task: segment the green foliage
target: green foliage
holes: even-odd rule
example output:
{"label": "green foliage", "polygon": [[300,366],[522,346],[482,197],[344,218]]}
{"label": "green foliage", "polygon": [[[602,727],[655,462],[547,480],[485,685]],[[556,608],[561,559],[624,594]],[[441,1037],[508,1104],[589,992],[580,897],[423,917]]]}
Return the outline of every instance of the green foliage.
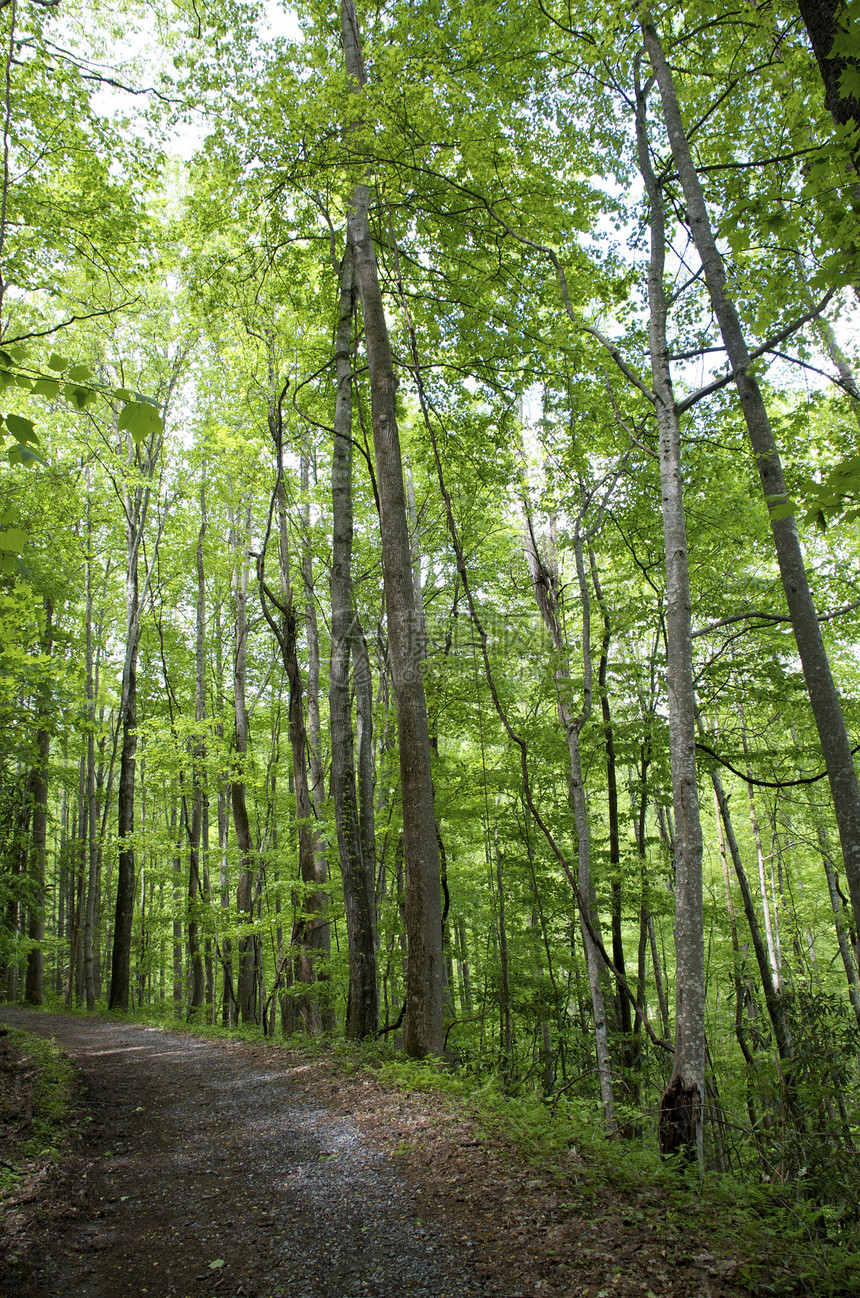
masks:
{"label": "green foliage", "polygon": [[[24,1172],[27,1164],[60,1157],[67,1142],[71,1107],[76,1079],[75,1069],[68,1057],[51,1041],[16,1028],[9,1028],[5,1039],[13,1054],[24,1065],[26,1082],[32,1087],[29,1123],[15,1138],[12,1166],[0,1168],[0,1189],[7,1190],[14,1186]],[[0,1095],[0,1114],[4,1105]]]}
{"label": "green foliage", "polygon": [[[498,720],[451,548],[411,341],[502,709],[523,739],[535,806],[569,864],[578,859],[559,700],[584,709],[591,650],[590,711],[580,737],[590,816],[591,890],[607,943],[613,916],[629,980],[658,1036],[671,1035],[675,979],[662,535],[653,406],[581,323],[611,336],[630,374],[647,374],[649,345],[643,312],[649,216],[636,175],[631,106],[641,33],[630,9],[420,4],[361,13],[369,71],[361,129],[342,67],[335,9],[300,5],[301,40],[262,41],[253,4],[149,10],[174,62],[151,71],[173,114],[209,115],[195,159],[160,172],[157,108],[126,129],[92,109],[83,64],[56,64],[50,14],[34,13],[32,54],[13,70],[13,143],[20,159],[4,253],[4,346],[0,547],[0,956],[20,985],[38,893],[29,874],[33,734],[39,700],[51,697],[48,882],[55,928],[43,946],[55,988],[68,979],[70,917],[85,849],[80,773],[94,737],[99,894],[94,939],[104,967],[117,867],[115,745],[129,613],[130,555],[137,543],[140,632],[137,705],[134,970],[136,1012],[176,1026],[187,1011],[189,922],[193,920],[217,990],[205,1016],[221,1019],[227,944],[257,938],[264,1000],[273,992],[280,953],[299,932],[309,889],[297,877],[298,827],[290,774],[288,689],[254,580],[275,478],[269,403],[283,386],[285,530],[295,610],[312,601],[319,625],[321,761],[327,767],[329,481],[335,388],[331,340],[349,195],[357,179],[372,181],[376,243],[400,380],[398,415],[416,497],[415,562],[423,587],[436,811],[450,894],[447,1047],[459,1067],[400,1060],[391,1036],[367,1050],[335,1039],[317,1047],[346,1070],[372,1065],[386,1081],[448,1094],[475,1107],[486,1130],[507,1136],[550,1177],[572,1166],[581,1194],[608,1180],[635,1196],[656,1184],[680,1222],[697,1194],[649,1153],[670,1061],[641,1028],[625,1031],[613,978],[603,984],[623,1141],[603,1139],[594,1073],[593,1017],[571,884],[525,806],[520,755]],[[791,1067],[778,1063],[735,880],[723,884],[720,825],[706,808],[710,1168],[702,1198],[749,1240],[756,1225],[799,1250],[804,1235],[822,1249],[826,1274],[853,1255],[852,1146],[858,1139],[856,1041],[821,863],[819,827],[835,841],[822,783],[814,815],[797,780],[821,771],[772,552],[770,521],[794,509],[804,524],[817,607],[828,612],[855,604],[860,478],[851,400],[791,377],[830,368],[826,341],[809,326],[776,346],[805,370],[763,356],[755,363],[784,451],[792,501],[763,503],[729,386],[684,414],[684,467],[698,702],[719,759],[785,789],[755,792],[773,877],[763,890],[781,925],[783,997],[795,1048]],[[838,196],[844,176],[797,15],[768,8],[735,15],[690,5],[661,14],[730,280],[749,337],[762,343],[811,310],[810,294],[846,281],[857,216]],[[357,609],[370,649],[373,692],[380,985],[388,1024],[403,1000],[403,879],[396,723],[387,654],[368,391],[359,315],[354,354],[354,570]],[[687,217],[653,99],[648,118],[670,219],[670,345],[678,399],[719,373],[711,310],[690,251]],[[334,811],[328,800],[313,818],[328,855],[333,954],[318,965],[338,1025],[344,1021],[349,969]],[[563,611],[568,660],[550,646],[522,549],[524,493]],[[236,599],[248,565],[250,745],[240,763],[232,745]],[[256,911],[250,923],[236,911],[239,856],[230,819],[230,782],[242,779],[250,810]],[[849,612],[824,624],[852,730],[860,725],[855,620]],[[198,897],[187,898],[190,804],[199,779],[210,816]],[[743,777],[723,770],[743,859],[762,907]],[[196,719],[196,565],[204,484],[204,720]],[[588,536],[609,630],[592,581],[591,626],[586,628],[573,551],[577,527]],[[604,701],[609,707],[619,799],[617,860],[612,853]],[[274,1001],[287,1026],[306,984],[282,982]],[[55,654],[40,652],[43,599],[55,602]],[[308,689],[310,640],[303,611],[297,629],[303,686]],[[541,249],[551,248],[565,273],[574,319],[565,314],[553,265]],[[278,510],[274,510],[265,572],[276,588]],[[132,503],[149,499],[144,535],[129,532]],[[96,679],[86,691],[87,589]],[[257,1041],[261,1027],[194,1029]],[[505,890],[507,967],[502,969],[500,879]],[[510,1054],[499,1058],[504,1016],[510,1017]],[[670,1011],[663,1027],[655,973]],[[713,757],[702,754],[703,793]]]}

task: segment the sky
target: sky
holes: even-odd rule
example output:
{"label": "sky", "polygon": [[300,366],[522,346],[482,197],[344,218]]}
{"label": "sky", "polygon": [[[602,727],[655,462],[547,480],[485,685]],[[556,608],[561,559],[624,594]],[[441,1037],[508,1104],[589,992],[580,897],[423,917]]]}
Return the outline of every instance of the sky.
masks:
{"label": "sky", "polygon": [[[137,27],[127,26],[125,39],[112,43],[112,63],[114,67],[136,63],[153,76],[162,60],[169,66],[169,58],[160,51],[154,33],[153,12],[147,10],[140,13]],[[296,11],[279,0],[262,0],[263,18],[258,34],[261,40],[284,38],[290,40],[300,39],[301,33]],[[171,155],[188,161],[199,148],[205,135],[205,123],[202,118],[177,125],[163,144]],[[108,85],[104,85],[93,93],[91,100],[94,110],[100,115],[128,114],[133,109],[137,101],[121,90]]]}

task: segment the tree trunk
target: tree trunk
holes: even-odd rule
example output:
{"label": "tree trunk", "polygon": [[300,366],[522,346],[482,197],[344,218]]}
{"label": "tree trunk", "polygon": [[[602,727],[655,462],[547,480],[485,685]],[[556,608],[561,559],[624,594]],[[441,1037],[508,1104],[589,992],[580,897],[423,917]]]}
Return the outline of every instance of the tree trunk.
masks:
{"label": "tree trunk", "polygon": [[[50,753],[50,733],[47,723],[47,711],[50,706],[50,700],[43,697],[39,704],[36,738],[36,758],[30,780],[30,797],[32,802],[30,875],[31,893],[29,907],[28,938],[38,944],[28,951],[25,984],[25,998],[28,1003],[42,1005],[44,997],[44,960],[42,946],[45,934],[45,887],[47,852],[47,834],[48,764]],[[45,620],[41,651],[45,655],[51,655],[53,604],[49,598],[43,600]]]}
{"label": "tree trunk", "polygon": [[857,57],[848,58],[841,54],[832,55],[831,51],[837,34],[851,30],[852,19],[843,0],[798,0],[798,8],[805,25],[820,70],[825,92],[825,104],[838,127],[854,127],[855,134],[848,142],[855,166],[860,172],[860,144],[856,136],[856,129],[860,124],[860,97],[855,93],[844,93],[840,85],[844,71],[856,73],[858,69]]}
{"label": "tree trunk", "polygon": [[679,423],[673,394],[666,333],[667,305],[664,284],[665,248],[665,213],[663,196],[650,163],[645,95],[637,83],[636,117],[638,161],[650,206],[649,333],[653,393],[658,429],[666,583],[667,683],[674,820],[676,991],[675,1049],[672,1076],[661,1101],[659,1132],[662,1154],[679,1153],[702,1162],[705,1089],[705,988],[702,871],[702,841],[696,767],[695,732],[695,704],[692,674],[691,605],[688,556],[683,497]]}
{"label": "tree trunk", "polygon": [[580,735],[590,716],[592,695],[592,667],[590,643],[590,600],[583,558],[583,544],[579,529],[581,519],[576,519],[574,547],[582,617],[583,703],[579,716],[575,714],[570,702],[571,689],[569,655],[561,620],[561,586],[552,559],[545,565],[538,553],[533,527],[526,507],[526,552],[535,598],[551,639],[557,660],[555,670],[558,715],[566,734],[569,758],[568,779],[569,800],[573,812],[577,841],[578,867],[577,882],[582,905],[589,912],[580,916],[591,1002],[596,1057],[605,1124],[609,1132],[616,1130],[613,1075],[601,975],[601,955],[591,932],[599,932],[599,920],[592,902],[590,823],[582,768]]}
{"label": "tree trunk", "polygon": [[[258,577],[262,610],[280,648],[289,694],[289,732],[299,845],[299,865],[302,884],[301,898],[291,943],[298,947],[298,977],[309,989],[299,1000],[299,1011],[306,1033],[318,1033],[323,1025],[320,990],[311,991],[318,979],[320,956],[327,956],[330,949],[330,925],[328,917],[327,865],[311,795],[308,770],[308,737],[304,718],[303,685],[298,659],[297,627],[294,594],[291,584],[289,544],[283,465],[283,431],[280,403],[275,401],[273,368],[270,374],[272,393],[269,414],[269,426],[277,458],[277,475],[273,505],[277,505],[280,596],[276,595],[265,582],[265,553],[258,557]],[[278,610],[277,619],[270,605]]]}
{"label": "tree trunk", "polygon": [[118,794],[117,832],[119,843],[111,982],[108,1009],[126,1012],[129,1007],[131,947],[135,900],[135,857],[131,837],[134,831],[134,802],[137,737],[137,668],[139,640],[137,546],[134,530],[129,530],[129,564],[127,574],[127,641],[120,715],[121,741],[120,774]]}
{"label": "tree trunk", "polygon": [[[354,188],[348,226],[364,325],[371,394],[373,433],[379,495],[382,560],[391,664],[397,708],[406,880],[405,896],[408,954],[404,1041],[405,1052],[414,1057],[443,1052],[443,963],[440,870],[434,807],[426,701],[420,665],[420,643],[415,629],[413,584],[402,465],[395,406],[396,382],[369,220],[369,188],[361,182]],[[354,0],[341,0],[341,27],[348,79],[356,89],[366,81]]]}
{"label": "tree trunk", "polygon": [[205,715],[205,583],[203,546],[207,524],[204,469],[201,476],[200,493],[201,518],[196,551],[196,566],[197,586],[195,652],[195,713],[196,733],[192,753],[192,782],[193,792],[189,860],[188,899],[188,958],[190,977],[188,1019],[191,1020],[204,1005],[205,993],[204,973],[199,941],[198,914],[200,899],[200,846],[203,826],[204,782],[203,762],[205,757],[203,730]]}
{"label": "tree trunk", "polygon": [[774,1039],[780,1060],[789,1061],[792,1052],[790,1034],[781,997],[774,979],[765,944],[762,939],[751,891],[743,866],[729,811],[728,803],[719,775],[712,769],[711,778],[725,830],[726,838],[738,882],[740,887],[744,910],[749,928],[760,976],[765,1001],[774,1031]]}
{"label": "tree trunk", "polygon": [[[230,780],[218,778],[217,814],[219,857],[219,888],[220,910],[229,925],[230,900],[228,850],[230,811],[228,804],[230,796]],[[216,928],[216,937],[222,974],[222,1023],[224,1027],[236,1024],[236,1004],[233,979],[232,939],[223,931],[219,942]],[[223,741],[224,735],[223,719],[225,712],[224,668],[222,646],[221,599],[216,599],[213,612],[215,625],[214,632],[215,672],[217,695],[217,718],[215,733],[219,741]]]}
{"label": "tree trunk", "polygon": [[182,1018],[184,998],[183,975],[182,915],[184,910],[183,901],[182,872],[182,845],[183,835],[177,828],[178,819],[175,799],[171,807],[169,827],[170,839],[174,845],[173,864],[173,897],[174,915],[172,927],[173,931],[173,1012],[175,1017]]}
{"label": "tree trunk", "polygon": [[[498,840],[498,821],[496,817],[494,829],[493,853],[495,860],[495,878],[498,912],[498,944],[500,977],[499,990],[499,1072],[504,1084],[510,1081],[513,1062],[513,1041],[508,940],[506,908],[506,894],[503,862]],[[488,850],[488,867],[492,868]]]}
{"label": "tree trunk", "polygon": [[[603,634],[598,674],[598,685],[602,716],[606,757],[607,785],[607,805],[609,828],[609,856],[612,904],[611,914],[613,963],[621,975],[626,978],[625,956],[622,933],[622,876],[620,862],[620,839],[616,765],[613,728],[608,691],[608,665],[612,631],[612,624],[600,584],[594,549],[589,545],[589,563],[596,599],[603,621]],[[632,1064],[632,1024],[630,998],[621,981],[616,981],[617,1022],[626,1040],[625,1049],[627,1067]]]}
{"label": "tree trunk", "polygon": [[240,926],[237,951],[239,963],[237,998],[239,1016],[243,1023],[256,1023],[256,946],[253,933],[252,860],[252,847],[246,797],[245,766],[248,750],[249,726],[246,699],[246,670],[248,566],[245,541],[251,516],[249,511],[244,527],[239,520],[235,532],[235,560],[234,589],[236,612],[234,664],[234,715],[235,719],[234,746],[236,756],[231,787],[231,794],[234,828],[240,860],[240,870],[237,888],[237,915]]}
{"label": "tree trunk", "polygon": [[93,599],[90,549],[93,543],[90,514],[90,498],[87,494],[87,540],[88,550],[85,568],[86,666],[86,689],[88,704],[87,764],[86,789],[88,808],[88,872],[84,934],[84,959],[86,1004],[89,1011],[94,1011],[96,1006],[95,946],[96,904],[98,885],[98,837],[96,787],[95,732],[96,721],[95,702],[96,691],[94,669],[93,630]]}
{"label": "tree trunk", "polygon": [[789,500],[781,464],[762,393],[750,371],[749,351],[735,305],[727,290],[723,262],[715,242],[700,181],[693,162],[670,69],[654,27],[647,23],[642,25],[645,43],[660,91],[674,162],[681,182],[691,230],[735,381],[769,513],[781,578],[829,779],[855,921],[860,929],[860,791],[845,723],[813,602],[794,518],[780,515],[779,506]]}
{"label": "tree trunk", "polygon": [[[141,625],[141,605],[138,576],[140,552],[149,508],[152,479],[161,447],[161,440],[153,437],[142,451],[133,444],[130,435],[126,434],[129,477],[134,473],[137,480],[134,489],[124,486],[123,497],[126,525],[126,639],[119,721],[121,736],[120,774],[118,793],[117,833],[119,844],[109,1008],[127,1012],[129,1007],[131,950],[135,900],[135,860],[133,844],[137,733],[137,670]],[[155,539],[149,573],[157,557],[159,538]]]}
{"label": "tree trunk", "polygon": [[300,463],[301,485],[304,498],[301,512],[302,524],[302,573],[308,658],[307,685],[307,741],[309,798],[313,817],[312,829],[314,898],[314,927],[308,930],[312,949],[316,952],[314,974],[318,984],[317,995],[323,1029],[330,1032],[335,1028],[335,1020],[327,961],[320,962],[319,953],[328,958],[330,951],[331,931],[328,919],[329,901],[326,889],[328,881],[328,861],[323,829],[325,806],[325,786],[322,756],[319,698],[320,653],[314,589],[313,556],[310,531],[309,478],[309,456],[304,452]]}
{"label": "tree trunk", "polygon": [[[374,860],[365,858],[356,775],[349,681],[351,650],[363,633],[357,623],[351,573],[353,529],[351,468],[352,458],[352,389],[351,328],[354,309],[354,280],[352,247],[347,244],[341,268],[339,312],[335,346],[338,383],[334,421],[335,437],[332,452],[332,481],[331,656],[329,698],[332,760],[331,786],[336,818],[340,865],[343,881],[349,957],[349,986],[346,1031],[351,1038],[373,1036],[378,1029],[378,1004]],[[359,758],[372,754],[372,736],[367,733],[369,717],[360,713]],[[364,664],[356,654],[356,676],[362,667],[369,672],[365,646]],[[368,690],[370,681],[356,680],[356,694]],[[370,796],[372,816],[372,783]]]}

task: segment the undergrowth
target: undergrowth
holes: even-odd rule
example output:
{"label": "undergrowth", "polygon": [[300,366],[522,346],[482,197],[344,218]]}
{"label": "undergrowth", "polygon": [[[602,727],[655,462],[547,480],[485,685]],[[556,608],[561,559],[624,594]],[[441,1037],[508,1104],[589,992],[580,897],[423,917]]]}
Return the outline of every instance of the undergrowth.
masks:
{"label": "undergrowth", "polygon": [[[4,1039],[12,1054],[17,1057],[24,1071],[24,1080],[30,1083],[29,1115],[18,1115],[12,1108],[16,1092],[0,1097],[0,1115],[11,1122],[13,1133],[6,1146],[4,1162],[0,1169],[0,1190],[8,1190],[15,1186],[28,1166],[35,1162],[58,1159],[67,1139],[69,1115],[76,1074],[71,1062],[52,1041],[10,1027]],[[20,1123],[19,1130],[13,1131],[16,1121]]]}
{"label": "undergrowth", "polygon": [[[321,1059],[347,1077],[368,1070],[386,1085],[450,1098],[474,1119],[479,1133],[502,1144],[558,1191],[572,1208],[592,1214],[624,1212],[628,1221],[654,1220],[667,1246],[681,1253],[703,1250],[738,1261],[738,1277],[750,1295],[807,1295],[811,1298],[841,1298],[856,1291],[860,1268],[860,1214],[839,1211],[801,1181],[770,1182],[723,1173],[705,1172],[661,1160],[655,1148],[643,1139],[610,1138],[603,1132],[599,1110],[559,1096],[549,1101],[529,1091],[510,1095],[497,1076],[457,1071],[439,1059],[411,1060],[384,1041],[358,1043],[338,1037],[265,1038],[255,1025],[232,1027],[179,1020],[169,1015],[109,1015],[110,1019],[188,1032],[195,1036],[294,1051],[307,1060]],[[60,1115],[64,1061],[48,1043],[30,1038],[51,1054],[45,1073],[57,1079],[54,1111]]]}

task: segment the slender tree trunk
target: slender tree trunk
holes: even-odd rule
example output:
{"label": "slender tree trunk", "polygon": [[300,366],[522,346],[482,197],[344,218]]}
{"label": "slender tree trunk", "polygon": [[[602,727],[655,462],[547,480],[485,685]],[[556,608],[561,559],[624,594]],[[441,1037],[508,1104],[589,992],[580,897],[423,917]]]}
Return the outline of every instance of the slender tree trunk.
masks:
{"label": "slender tree trunk", "polygon": [[531,521],[526,508],[526,553],[536,601],[551,637],[556,660],[555,672],[558,715],[566,734],[569,760],[568,777],[569,798],[574,818],[578,847],[578,887],[583,906],[588,908],[589,914],[580,916],[591,1002],[596,1056],[601,1095],[607,1131],[614,1131],[616,1125],[613,1074],[601,976],[601,957],[591,931],[599,932],[599,920],[592,902],[590,824],[582,766],[580,735],[590,716],[592,696],[592,665],[590,643],[590,598],[584,564],[582,539],[579,531],[580,519],[576,521],[574,548],[581,606],[583,673],[583,707],[577,716],[570,703],[571,686],[569,656],[561,619],[561,587],[553,560],[545,565],[539,555]]}
{"label": "slender tree trunk", "polygon": [[248,564],[245,550],[248,525],[240,523],[235,529],[236,545],[234,587],[236,622],[234,662],[234,714],[235,720],[234,745],[236,760],[231,787],[231,795],[234,829],[240,860],[240,870],[237,891],[237,911],[239,922],[243,927],[238,940],[239,971],[237,992],[238,1012],[242,1023],[256,1022],[255,990],[256,986],[255,962],[256,948],[251,928],[253,924],[253,904],[252,845],[246,795],[245,768],[248,753],[249,725],[246,701],[246,669]]}
{"label": "slender tree trunk", "polygon": [[175,1017],[181,1018],[184,1004],[183,971],[182,915],[184,910],[182,879],[182,855],[181,851],[183,835],[177,828],[178,819],[175,799],[171,806],[169,827],[170,839],[174,845],[173,864],[173,904],[174,908],[173,929],[173,1012]]}
{"label": "slender tree trunk", "polygon": [[696,171],[680,111],[674,81],[655,28],[647,22],[642,25],[645,43],[660,91],[674,162],[681,182],[691,230],[735,381],[768,508],[781,578],[831,788],[855,922],[860,929],[860,791],[844,719],[809,586],[795,521],[791,515],[782,516],[778,507],[788,499],[781,463],[762,394],[751,373],[749,351],[737,311],[726,285],[724,265],[716,245],[699,177]]}
{"label": "slender tree trunk", "polygon": [[[211,913],[212,893],[210,869],[210,832],[209,799],[204,789],[202,817],[201,851],[203,870],[203,896],[207,910]],[[206,1012],[206,1021],[215,1024],[215,1002],[216,998],[213,959],[213,942],[208,924],[204,942],[204,989]]]}
{"label": "slender tree trunk", "polygon": [[55,960],[54,991],[59,997],[63,988],[63,965],[62,956],[63,944],[67,938],[66,913],[66,906],[68,887],[68,865],[67,860],[68,838],[68,798],[67,789],[64,784],[61,796],[60,819],[60,834],[57,855],[58,870],[56,886],[57,900],[57,922],[56,931],[58,940]]}
{"label": "slender tree trunk", "polygon": [[84,934],[84,948],[85,992],[87,1009],[92,1012],[96,1006],[96,973],[95,962],[96,912],[99,864],[96,785],[95,734],[96,718],[93,631],[92,548],[93,541],[90,514],[89,482],[88,485],[87,510],[87,553],[85,571],[86,665],[86,688],[88,704],[87,763],[86,788],[88,807],[88,872]]}
{"label": "slender tree trunk", "polygon": [[498,909],[498,943],[500,978],[499,993],[500,1038],[499,1045],[499,1073],[504,1081],[509,1082],[513,1063],[513,1041],[506,901],[506,894],[503,862],[498,840],[498,820],[495,822],[493,852],[495,860],[495,879]]}
{"label": "slender tree trunk", "polygon": [[[608,689],[608,668],[612,629],[608,608],[603,597],[594,550],[589,545],[589,564],[596,598],[603,622],[603,635],[598,673],[598,684],[603,724],[607,777],[607,800],[612,907],[611,911],[613,964],[622,976],[626,977],[625,957],[622,932],[622,887],[617,782],[614,737]],[[616,984],[616,993],[618,1025],[626,1040],[625,1054],[628,1067],[632,1064],[632,1022],[629,995],[619,979]]]}
{"label": "slender tree trunk", "polygon": [[[229,925],[230,899],[230,885],[228,859],[230,781],[219,777],[217,810],[219,858],[219,890],[220,910]],[[222,932],[219,943],[222,978],[222,1025],[230,1026],[236,1023],[236,1005],[233,978],[232,941],[228,934]],[[217,694],[217,718],[215,732],[219,741],[223,741],[224,735],[225,696],[222,640],[221,599],[217,598],[213,612],[215,625],[214,632],[215,670]]]}
{"label": "slender tree trunk", "polygon": [[[279,646],[289,690],[289,732],[299,845],[299,865],[302,884],[301,900],[291,944],[298,947],[298,977],[309,989],[300,999],[299,1008],[306,1033],[318,1033],[323,1025],[319,989],[311,990],[317,982],[320,956],[326,956],[330,949],[330,925],[328,916],[327,867],[311,795],[308,768],[308,740],[304,711],[304,690],[298,659],[298,642],[295,603],[290,574],[290,560],[283,464],[282,424],[280,406],[274,399],[274,377],[271,373],[273,399],[269,411],[269,426],[276,453],[278,470],[275,491],[278,521],[280,596],[275,595],[265,581],[264,554],[258,558],[258,576],[262,609]],[[270,604],[278,608],[279,618],[274,617]]]}
{"label": "slender tree trunk", "polygon": [[73,824],[70,848],[71,859],[69,909],[70,930],[69,943],[69,959],[65,992],[65,1001],[68,1008],[80,1002],[79,971],[82,965],[82,936],[84,881],[84,865],[82,848],[87,839],[86,758],[82,755],[79,764],[78,809]]}
{"label": "slender tree trunk", "polygon": [[312,949],[316,952],[314,974],[318,984],[317,996],[323,1030],[331,1031],[336,1027],[327,960],[320,961],[319,956],[329,957],[332,931],[328,919],[328,860],[323,828],[325,809],[325,783],[323,771],[319,697],[320,657],[314,586],[313,557],[310,529],[309,478],[310,459],[305,452],[300,459],[301,486],[304,498],[301,514],[302,522],[302,572],[308,664],[307,679],[307,746],[309,796],[312,813],[313,879],[316,886],[314,900],[315,909],[314,927],[308,930]]}
{"label": "slender tree trunk", "polygon": [[[395,406],[396,382],[368,214],[370,194],[367,184],[360,183],[354,188],[348,226],[364,325],[371,392],[373,433],[379,494],[383,573],[390,653],[397,708],[406,880],[406,923],[408,939],[407,986],[403,1048],[414,1057],[443,1052],[443,964],[440,869],[434,809],[426,699],[420,665],[420,646],[414,619],[414,595],[402,464]],[[354,0],[341,0],[341,29],[348,79],[355,89],[366,83]]]}
{"label": "slender tree trunk", "polygon": [[467,1017],[471,1018],[474,1013],[474,1004],[471,979],[471,970],[465,923],[462,914],[457,914],[455,921],[458,943],[459,964],[462,982],[462,997],[463,1009]]}
{"label": "slender tree trunk", "polygon": [[774,979],[767,951],[761,933],[752,895],[742,861],[733,827],[727,799],[719,775],[712,769],[711,778],[724,827],[730,854],[741,891],[744,910],[749,928],[760,976],[765,1001],[774,1031],[774,1038],[779,1058],[784,1061],[789,1060],[792,1054],[790,1033],[781,997]]}
{"label": "slender tree trunk", "polygon": [[679,422],[673,394],[666,333],[667,305],[664,284],[665,252],[665,204],[651,164],[647,131],[646,98],[636,79],[636,119],[638,160],[650,207],[651,248],[648,281],[649,305],[649,336],[653,395],[659,435],[659,454],[666,575],[667,682],[674,820],[676,991],[675,1047],[672,1077],[661,1101],[660,1142],[663,1154],[681,1151],[702,1161],[705,1088],[705,988],[702,871],[702,841],[695,753],[695,705],[692,675],[691,606],[688,554],[683,499]]}
{"label": "slender tree trunk", "polygon": [[137,669],[139,641],[137,543],[134,531],[129,529],[129,564],[127,574],[127,638],[120,718],[121,736],[120,774],[118,798],[117,832],[119,844],[111,983],[108,1009],[126,1011],[129,1007],[131,949],[135,902],[135,856],[131,839],[134,831],[134,804],[137,738]]}
{"label": "slender tree trunk", "polygon": [[192,751],[192,781],[193,793],[189,861],[188,896],[188,951],[190,975],[188,1018],[192,1019],[204,1005],[205,993],[204,973],[199,940],[198,912],[200,905],[200,850],[203,822],[204,798],[204,780],[203,763],[205,756],[203,730],[205,714],[205,581],[203,547],[207,524],[204,469],[201,476],[200,493],[200,525],[196,550],[197,597],[196,604],[195,667],[195,721],[197,731]]}
{"label": "slender tree trunk", "polygon": [[[152,479],[161,447],[161,440],[153,437],[142,451],[134,445],[127,433],[127,460],[130,475],[133,471],[138,479],[134,489],[124,486],[123,495],[126,523],[126,629],[125,652],[119,720],[121,739],[117,826],[119,844],[109,1009],[127,1011],[129,1007],[131,947],[135,904],[135,858],[133,845],[137,736],[137,671],[141,626],[141,604],[139,586],[139,557],[149,509]],[[155,539],[151,563],[157,558],[159,538]]]}
{"label": "slender tree trunk", "polygon": [[[349,681],[351,650],[362,636],[356,615],[351,572],[353,529],[351,468],[352,456],[352,379],[351,328],[354,309],[353,249],[347,244],[341,268],[339,312],[335,348],[338,382],[334,424],[335,438],[332,453],[332,479],[331,656],[329,698],[332,762],[331,786],[336,818],[341,873],[343,881],[349,956],[349,987],[346,1029],[348,1037],[359,1038],[374,1035],[378,1027],[378,1006],[374,858],[366,859],[356,776]],[[362,708],[360,715],[359,753],[366,761],[368,750],[372,757],[372,736],[368,733],[370,718]],[[356,680],[356,692],[359,697],[368,690],[369,681]],[[362,667],[369,672],[365,646],[365,663],[356,655],[356,677]],[[369,790],[372,816],[372,782]]]}
{"label": "slender tree trunk", "polygon": [[[50,731],[48,727],[46,711],[50,703],[44,698],[40,701],[36,737],[36,758],[30,780],[30,797],[32,802],[30,875],[31,895],[29,909],[28,938],[37,944],[28,952],[25,982],[25,1000],[31,1004],[42,1005],[44,997],[44,959],[42,945],[45,935],[45,887],[47,858],[48,792],[48,765],[50,753]],[[41,650],[43,654],[50,655],[52,648],[53,602],[46,597],[43,602],[45,621]]]}

